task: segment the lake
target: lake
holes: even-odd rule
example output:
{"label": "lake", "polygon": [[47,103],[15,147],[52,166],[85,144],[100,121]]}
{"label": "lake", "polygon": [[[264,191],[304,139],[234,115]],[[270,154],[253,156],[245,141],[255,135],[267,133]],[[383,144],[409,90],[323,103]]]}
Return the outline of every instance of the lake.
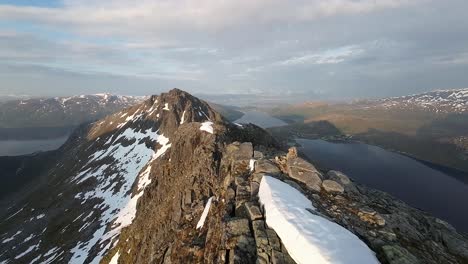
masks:
{"label": "lake", "polygon": [[305,155],[316,165],[321,168],[338,170],[343,172],[359,183],[387,192],[413,206],[423,210],[454,225],[457,229],[468,232],[468,212],[467,208],[468,196],[468,185],[460,180],[460,176],[468,177],[468,175],[461,175],[448,169],[440,170],[409,157],[374,146],[361,143],[341,142],[331,142],[319,140],[296,139]]}
{"label": "lake", "polygon": [[57,149],[68,139],[68,136],[52,139],[28,140],[0,140],[0,156],[15,156],[33,153],[39,151],[45,151]]}
{"label": "lake", "polygon": [[264,128],[274,127],[287,125],[287,123],[277,118],[275,118],[271,116],[266,113],[258,111],[248,111],[243,114],[245,115],[241,117],[241,118],[233,122],[238,123],[252,123],[261,127]]}

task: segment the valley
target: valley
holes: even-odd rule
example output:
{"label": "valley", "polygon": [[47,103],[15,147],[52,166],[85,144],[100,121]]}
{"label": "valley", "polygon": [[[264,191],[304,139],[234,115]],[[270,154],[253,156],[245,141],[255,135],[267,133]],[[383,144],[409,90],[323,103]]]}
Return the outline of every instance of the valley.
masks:
{"label": "valley", "polygon": [[458,169],[467,172],[468,168],[468,114],[466,110],[468,89],[461,89],[450,92],[444,91],[404,97],[363,101],[348,103],[308,103],[268,110],[270,114],[288,122],[289,126],[269,129],[273,134],[284,141],[296,137],[315,139],[321,138],[328,139],[342,139],[358,141],[378,146],[423,160]]}

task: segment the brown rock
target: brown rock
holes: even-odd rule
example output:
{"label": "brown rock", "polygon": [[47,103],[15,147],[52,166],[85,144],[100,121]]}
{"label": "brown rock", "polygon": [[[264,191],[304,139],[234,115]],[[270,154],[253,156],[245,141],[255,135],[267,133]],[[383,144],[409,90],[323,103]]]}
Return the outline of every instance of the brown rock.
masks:
{"label": "brown rock", "polygon": [[385,220],[381,215],[374,211],[370,209],[365,208],[361,208],[359,212],[358,211],[358,215],[361,220],[373,225],[382,226],[386,225],[385,224]]}
{"label": "brown rock", "polygon": [[288,149],[287,158],[290,159],[297,158],[298,156],[297,152],[297,148],[296,147],[292,147]]}
{"label": "brown rock", "polygon": [[322,182],[321,175],[318,171],[313,165],[301,158],[296,157],[294,158],[288,158],[287,163],[287,167],[289,176],[305,184],[308,188],[318,192],[320,191]]}
{"label": "brown rock", "polygon": [[343,186],[335,181],[331,180],[324,180],[322,184],[322,186],[326,192],[333,193],[343,193],[344,191],[344,190]]}
{"label": "brown rock", "polygon": [[268,160],[257,160],[255,166],[255,173],[260,173],[262,172],[268,174],[276,174],[280,173],[280,169],[272,162]]}

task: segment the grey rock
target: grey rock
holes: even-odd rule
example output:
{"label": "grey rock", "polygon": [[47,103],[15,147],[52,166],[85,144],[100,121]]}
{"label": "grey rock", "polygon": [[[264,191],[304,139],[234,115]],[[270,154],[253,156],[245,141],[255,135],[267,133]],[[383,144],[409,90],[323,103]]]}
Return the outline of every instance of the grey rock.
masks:
{"label": "grey rock", "polygon": [[259,207],[253,204],[253,203],[248,202],[243,205],[246,207],[246,208],[249,219],[252,221],[258,220],[263,218],[263,216],[261,212]]}
{"label": "grey rock", "polygon": [[248,219],[242,218],[231,218],[226,224],[226,230],[229,236],[235,236],[246,235],[250,234],[249,222]]}
{"label": "grey rock", "polygon": [[255,242],[253,238],[249,236],[242,235],[237,238],[236,244],[235,248],[231,249],[229,253],[229,264],[235,264],[254,263],[256,259],[255,246]]}
{"label": "grey rock", "polygon": [[341,184],[346,185],[351,184],[351,181],[348,176],[347,176],[341,172],[333,170],[330,170],[327,174],[327,178],[331,180],[333,180],[338,182]]}
{"label": "grey rock", "polygon": [[259,187],[260,186],[259,183],[253,181],[250,183],[251,189],[251,196],[254,197],[258,195]]}
{"label": "grey rock", "polygon": [[271,263],[274,264],[295,264],[295,261],[291,259],[292,258],[288,255],[284,253],[279,251],[273,250],[272,253],[272,259]]}
{"label": "grey rock", "polygon": [[333,193],[343,193],[344,191],[344,189],[342,185],[335,181],[331,180],[325,180],[322,182],[322,186],[326,192]]}
{"label": "grey rock", "polygon": [[262,152],[258,151],[254,151],[254,153],[253,158],[257,160],[265,158],[264,157],[264,156]]}
{"label": "grey rock", "polygon": [[238,185],[243,185],[245,183],[245,179],[244,178],[239,176],[240,177],[236,177],[235,180],[235,184]]}
{"label": "grey rock", "polygon": [[255,240],[257,245],[257,247],[264,248],[264,249],[268,247],[269,244],[267,234],[265,228],[265,222],[262,220],[255,220],[257,221],[252,221],[252,227],[254,235]]}
{"label": "grey rock", "polygon": [[260,184],[262,179],[265,174],[263,173],[253,173],[251,177],[252,177],[252,181],[257,183]]}
{"label": "grey rock", "polygon": [[390,264],[415,264],[420,263],[417,258],[410,253],[410,252],[403,248],[399,246],[395,245],[386,245],[382,247],[382,250],[385,258],[388,262]]}
{"label": "grey rock", "polygon": [[274,250],[276,250],[280,251],[281,249],[281,242],[279,238],[274,230],[270,228],[266,228],[266,231],[270,247]]}
{"label": "grey rock", "polygon": [[234,157],[238,159],[251,159],[253,156],[253,147],[251,142],[244,142],[239,145],[239,148],[236,153],[235,151]]}
{"label": "grey rock", "polygon": [[442,239],[450,252],[462,258],[467,264],[468,262],[468,243],[466,243],[460,235],[454,235],[451,233],[443,233],[442,235]]}

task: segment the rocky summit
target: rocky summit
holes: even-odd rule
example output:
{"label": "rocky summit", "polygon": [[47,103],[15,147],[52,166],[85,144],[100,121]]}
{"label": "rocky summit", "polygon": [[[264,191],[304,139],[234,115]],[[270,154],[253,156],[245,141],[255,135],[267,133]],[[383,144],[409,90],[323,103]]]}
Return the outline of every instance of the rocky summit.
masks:
{"label": "rocky summit", "polygon": [[414,263],[468,263],[468,238],[443,221],[411,207],[387,194],[358,184],[339,171],[321,171],[300,155],[295,148],[284,149],[264,130],[252,124],[231,124],[206,103],[177,88],[152,98],[90,124],[79,127],[65,145],[51,155],[55,160],[36,173],[41,176],[34,187],[23,190],[23,194],[3,200],[0,221],[0,263],[389,263],[393,264]]}

